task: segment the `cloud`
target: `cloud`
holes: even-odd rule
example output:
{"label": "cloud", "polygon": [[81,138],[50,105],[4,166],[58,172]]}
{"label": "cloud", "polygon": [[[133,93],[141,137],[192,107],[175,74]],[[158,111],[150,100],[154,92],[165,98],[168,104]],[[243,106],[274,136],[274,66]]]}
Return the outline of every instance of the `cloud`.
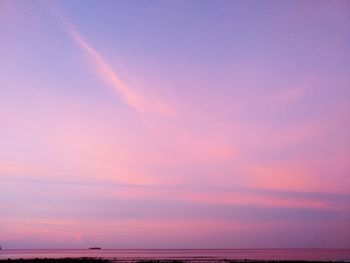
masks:
{"label": "cloud", "polygon": [[70,37],[83,52],[90,61],[99,78],[109,85],[109,86],[118,96],[122,97],[123,101],[130,107],[142,115],[156,114],[162,116],[173,116],[173,110],[170,106],[163,102],[153,98],[150,98],[132,88],[120,78],[118,74],[96,49],[85,39],[81,35],[68,20],[68,19],[55,9],[56,14],[63,23]]}

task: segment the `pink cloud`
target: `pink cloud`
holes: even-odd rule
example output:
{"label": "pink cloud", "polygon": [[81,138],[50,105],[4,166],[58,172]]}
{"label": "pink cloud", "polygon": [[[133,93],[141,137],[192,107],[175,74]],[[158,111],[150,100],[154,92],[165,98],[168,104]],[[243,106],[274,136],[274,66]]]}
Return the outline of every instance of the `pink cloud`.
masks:
{"label": "pink cloud", "polygon": [[174,114],[173,109],[168,105],[158,99],[152,99],[130,87],[119,77],[117,73],[108,63],[98,51],[94,48],[84,39],[67,19],[60,14],[59,16],[63,22],[71,38],[84,53],[90,61],[94,68],[97,74],[102,80],[108,84],[117,95],[122,97],[125,103],[139,113],[143,115],[153,114],[155,113],[164,116],[170,116]]}

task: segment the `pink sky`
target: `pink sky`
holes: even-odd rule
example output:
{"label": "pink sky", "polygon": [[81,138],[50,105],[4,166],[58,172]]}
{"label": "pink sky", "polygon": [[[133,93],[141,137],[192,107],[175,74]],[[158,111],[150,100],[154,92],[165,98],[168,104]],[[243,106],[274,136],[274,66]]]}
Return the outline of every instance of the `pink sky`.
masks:
{"label": "pink sky", "polygon": [[103,0],[95,2],[1,0],[0,9],[0,246],[7,248],[84,248],[95,245],[110,248],[291,248],[299,247],[346,248],[350,247],[350,76],[350,6],[348,1],[154,1],[128,2]]}

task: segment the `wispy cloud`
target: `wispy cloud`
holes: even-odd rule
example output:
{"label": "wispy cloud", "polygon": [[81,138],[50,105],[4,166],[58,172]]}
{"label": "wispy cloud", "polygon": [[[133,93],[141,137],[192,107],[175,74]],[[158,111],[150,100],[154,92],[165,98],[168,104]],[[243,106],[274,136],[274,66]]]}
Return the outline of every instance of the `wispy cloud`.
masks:
{"label": "wispy cloud", "polygon": [[92,64],[99,78],[108,84],[108,85],[117,95],[121,97],[127,105],[142,115],[157,114],[163,116],[170,116],[174,113],[170,106],[165,103],[154,98],[151,98],[139,92],[132,88],[121,79],[118,74],[96,49],[78,32],[68,19],[64,16],[55,8],[55,12],[63,23],[70,37],[83,52]]}

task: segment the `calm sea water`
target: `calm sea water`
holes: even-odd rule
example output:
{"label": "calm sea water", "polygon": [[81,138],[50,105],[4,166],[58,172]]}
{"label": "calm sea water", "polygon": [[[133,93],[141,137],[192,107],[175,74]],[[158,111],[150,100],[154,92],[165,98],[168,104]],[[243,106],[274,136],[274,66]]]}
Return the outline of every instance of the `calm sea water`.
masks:
{"label": "calm sea water", "polygon": [[4,249],[0,251],[0,259],[31,258],[49,258],[80,257],[90,257],[111,259],[117,261],[127,261],[131,262],[143,259],[161,259],[159,260],[174,259],[192,261],[199,261],[203,262],[218,261],[225,259],[238,259],[261,260],[315,260],[350,261],[350,249],[191,249],[179,250],[173,249],[169,250],[165,249],[158,250],[158,249],[113,249],[91,250],[24,250],[8,250]]}

